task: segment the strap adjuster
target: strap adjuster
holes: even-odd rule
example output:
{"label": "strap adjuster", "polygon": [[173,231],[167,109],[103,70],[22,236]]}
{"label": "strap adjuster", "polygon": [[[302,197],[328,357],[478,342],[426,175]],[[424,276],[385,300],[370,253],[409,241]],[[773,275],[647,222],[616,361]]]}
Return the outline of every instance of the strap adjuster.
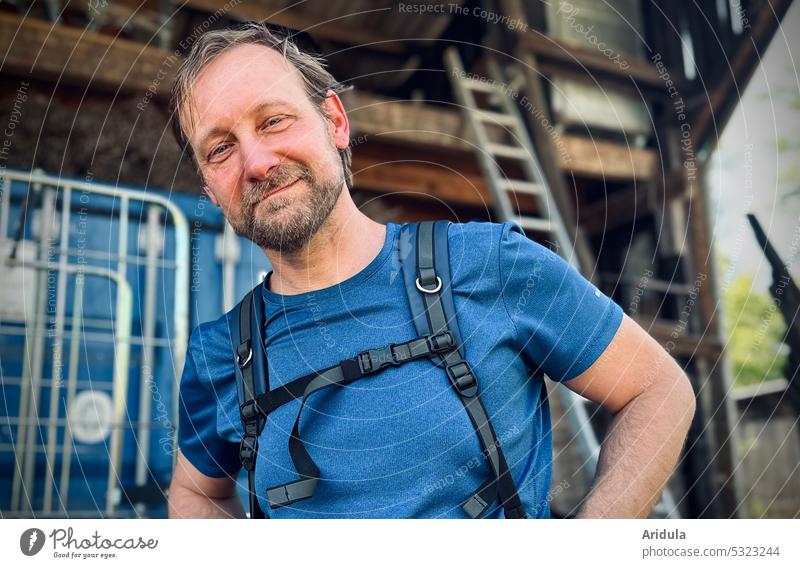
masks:
{"label": "strap adjuster", "polygon": [[452,335],[449,331],[445,331],[445,332],[429,336],[426,339],[430,350],[435,353],[439,353],[452,350],[455,346],[455,342]]}
{"label": "strap adjuster", "polygon": [[239,452],[240,456],[240,460],[244,469],[247,471],[253,471],[255,467],[256,456],[258,451],[258,437],[255,435],[246,435],[241,439]]}
{"label": "strap adjuster", "polygon": [[451,383],[458,393],[463,397],[470,398],[476,395],[478,389],[476,379],[469,365],[464,360],[446,367],[446,372]]}
{"label": "strap adjuster", "polygon": [[258,418],[262,413],[262,412],[256,400],[251,400],[246,402],[240,406],[240,414],[242,421],[246,422]]}

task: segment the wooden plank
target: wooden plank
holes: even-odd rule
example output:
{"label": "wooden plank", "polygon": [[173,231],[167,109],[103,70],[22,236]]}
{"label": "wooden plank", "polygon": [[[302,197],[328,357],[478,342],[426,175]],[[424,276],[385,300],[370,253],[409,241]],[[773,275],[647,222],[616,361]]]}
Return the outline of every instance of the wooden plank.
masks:
{"label": "wooden plank", "polygon": [[456,170],[439,160],[421,160],[418,156],[404,152],[393,152],[385,147],[381,148],[375,143],[371,151],[359,146],[353,150],[353,169],[355,189],[383,193],[398,193],[411,198],[434,198],[450,204],[481,208],[491,208],[492,199],[480,172],[477,168]]}
{"label": "wooden plank", "polygon": [[73,85],[115,90],[138,91],[144,95],[149,89],[158,96],[168,96],[173,76],[181,60],[172,52],[131,41],[29,18],[22,18],[14,14],[0,13],[0,52],[6,56],[0,72],[6,74],[17,74],[32,78],[57,81]]}
{"label": "wooden plank", "polygon": [[225,16],[239,21],[265,21],[270,24],[284,27],[292,30],[305,32],[315,38],[324,39],[355,46],[363,46],[371,49],[395,53],[407,53],[409,48],[400,41],[388,41],[385,36],[345,24],[347,18],[330,20],[316,17],[310,13],[309,6],[304,6],[303,12],[290,8],[284,8],[269,2],[246,2],[234,3],[224,0],[185,0],[185,6],[208,13],[214,13],[225,8]]}
{"label": "wooden plank", "polygon": [[438,107],[405,100],[393,99],[358,91],[349,91],[342,95],[343,102],[347,110],[353,136],[376,136],[387,141],[465,151],[473,151],[473,146],[468,142],[469,138],[466,127],[459,112],[445,106]]}
{"label": "wooden plank", "polygon": [[[356,190],[386,194],[395,194],[405,199],[417,200],[431,198],[449,206],[468,207],[488,214],[494,203],[474,155],[465,157],[450,153],[387,143],[386,139],[370,138],[365,142],[357,143],[353,149],[353,171]],[[537,210],[535,196],[515,192],[512,200],[519,211],[526,215],[534,214]]]}
{"label": "wooden plank", "polygon": [[542,60],[554,61],[568,67],[581,69],[585,73],[593,75],[598,74],[626,83],[637,82],[642,88],[664,90],[664,82],[660,79],[653,64],[646,60],[631,58],[625,58],[628,65],[627,69],[623,69],[600,52],[556,38],[535,30],[517,30],[517,34],[521,47],[530,51]]}
{"label": "wooden plank", "polygon": [[579,136],[557,135],[555,144],[559,151],[560,166],[562,170],[575,176],[595,178],[616,181],[643,181],[653,179],[658,171],[658,156],[655,150],[635,147],[610,141]]}
{"label": "wooden plank", "polygon": [[95,23],[104,26],[112,26],[117,29],[125,29],[129,31],[137,28],[156,35],[162,27],[161,16],[158,10],[147,6],[146,0],[130,0],[100,3],[96,0],[68,0],[68,9],[72,9],[82,13],[87,19],[95,19]]}
{"label": "wooden plank", "polygon": [[[469,141],[469,134],[459,111],[443,106],[424,105],[410,101],[390,99],[363,92],[351,91],[343,95],[354,137],[378,137],[387,143],[396,143],[408,146],[422,146],[463,153],[474,153],[474,147]],[[583,177],[621,181],[641,181],[653,179],[657,172],[659,160],[654,150],[637,148],[605,140],[592,139],[580,136],[554,134],[553,145],[557,154],[556,159],[562,172]]]}

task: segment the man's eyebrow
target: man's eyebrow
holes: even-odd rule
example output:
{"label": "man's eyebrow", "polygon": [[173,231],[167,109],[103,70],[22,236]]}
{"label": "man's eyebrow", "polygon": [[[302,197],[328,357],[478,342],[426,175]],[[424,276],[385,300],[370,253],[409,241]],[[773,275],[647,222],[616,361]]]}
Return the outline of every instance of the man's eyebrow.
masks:
{"label": "man's eyebrow", "polygon": [[[254,106],[246,115],[253,115],[258,114],[275,107],[284,107],[288,105],[285,101],[269,99]],[[203,135],[198,146],[200,149],[204,149],[209,140],[220,135],[224,135],[230,132],[229,128],[218,126],[214,126]]]}

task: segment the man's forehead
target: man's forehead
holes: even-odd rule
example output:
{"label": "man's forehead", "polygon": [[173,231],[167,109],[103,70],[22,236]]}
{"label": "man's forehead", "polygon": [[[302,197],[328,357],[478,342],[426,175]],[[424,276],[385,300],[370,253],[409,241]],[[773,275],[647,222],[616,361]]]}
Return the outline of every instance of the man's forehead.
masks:
{"label": "man's forehead", "polygon": [[194,134],[203,128],[200,123],[221,119],[232,113],[238,115],[243,111],[252,112],[258,106],[267,103],[273,105],[298,103],[305,94],[301,74],[276,51],[265,46],[250,44],[236,47],[222,54],[201,71],[190,87],[186,108],[188,130]]}

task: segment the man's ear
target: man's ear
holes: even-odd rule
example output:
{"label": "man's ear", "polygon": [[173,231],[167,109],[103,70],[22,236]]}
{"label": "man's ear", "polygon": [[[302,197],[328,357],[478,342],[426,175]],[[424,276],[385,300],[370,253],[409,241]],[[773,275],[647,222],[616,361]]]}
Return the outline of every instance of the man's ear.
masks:
{"label": "man's ear", "polygon": [[329,121],[331,132],[335,146],[339,149],[347,148],[350,142],[350,132],[349,121],[341,99],[338,96],[333,90],[329,89],[326,94],[326,97],[322,104],[323,110]]}
{"label": "man's ear", "polygon": [[204,181],[202,187],[203,191],[205,194],[211,201],[214,205],[218,207],[219,205],[217,199],[205,183]]}

